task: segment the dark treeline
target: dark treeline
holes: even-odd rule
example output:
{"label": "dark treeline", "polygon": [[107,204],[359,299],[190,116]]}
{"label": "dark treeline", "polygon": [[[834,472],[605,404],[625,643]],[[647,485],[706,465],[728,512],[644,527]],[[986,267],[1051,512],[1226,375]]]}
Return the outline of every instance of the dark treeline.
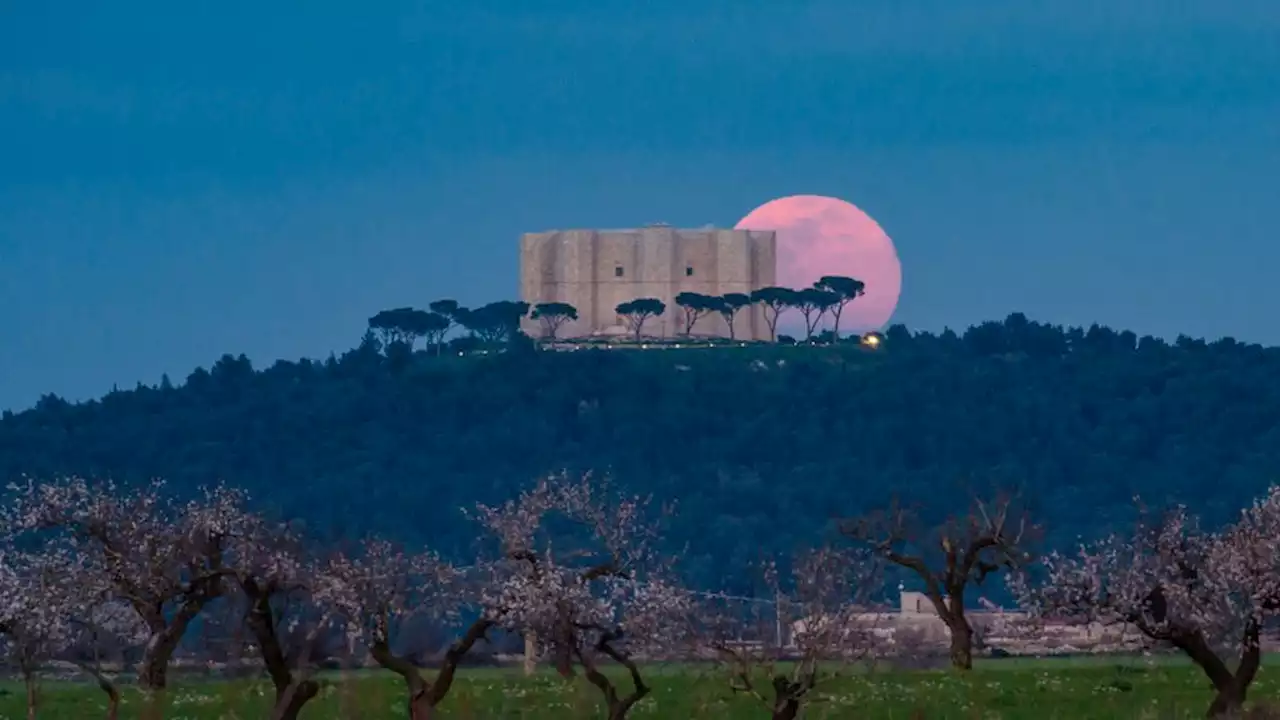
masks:
{"label": "dark treeline", "polygon": [[48,394],[33,408],[0,419],[0,477],[79,475],[129,482],[163,476],[179,491],[222,480],[246,489],[259,504],[327,533],[350,536],[369,530],[464,557],[475,535],[458,508],[507,497],[533,479],[559,470],[608,472],[631,489],[680,502],[668,542],[674,549],[696,539],[682,565],[695,584],[732,589],[764,553],[785,552],[830,530],[833,518],[882,505],[894,497],[930,499],[926,510],[939,516],[963,508],[974,486],[1020,488],[1045,525],[1049,547],[1063,547],[1129,521],[1134,495],[1153,503],[1185,501],[1210,519],[1225,519],[1268,485],[1280,458],[1280,350],[1224,340],[1211,343],[1184,338],[1171,343],[1102,327],[1064,328],[1030,322],[1020,314],[958,333],[915,333],[892,327],[875,350],[854,342],[821,347],[752,346],[694,350],[541,352],[499,308],[493,333],[454,342],[508,351],[462,357],[412,347],[385,331],[388,349],[373,332],[355,349],[323,361],[304,360],[255,369],[248,357],[228,355],[175,385],[166,380],[75,405]]}

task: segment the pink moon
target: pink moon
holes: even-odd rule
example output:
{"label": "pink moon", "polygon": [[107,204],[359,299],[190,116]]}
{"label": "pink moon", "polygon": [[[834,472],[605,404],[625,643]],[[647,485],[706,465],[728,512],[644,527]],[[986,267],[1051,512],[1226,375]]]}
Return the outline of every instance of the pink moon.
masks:
{"label": "pink moon", "polygon": [[773,230],[777,233],[777,280],[779,285],[797,289],[809,287],[823,275],[844,275],[860,280],[865,284],[865,295],[848,304],[841,318],[841,329],[863,331],[879,329],[886,325],[896,309],[901,290],[901,266],[893,241],[872,218],[853,204],[836,198],[813,195],[794,195],[773,200],[758,207],[736,224],[736,229]]}

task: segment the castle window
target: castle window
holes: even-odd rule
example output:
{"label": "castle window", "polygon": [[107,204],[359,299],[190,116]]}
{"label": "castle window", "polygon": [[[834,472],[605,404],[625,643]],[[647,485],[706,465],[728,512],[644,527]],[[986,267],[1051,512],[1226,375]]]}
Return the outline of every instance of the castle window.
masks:
{"label": "castle window", "polygon": [[624,277],[624,268],[620,267],[615,267],[614,274],[615,277]]}
{"label": "castle window", "polygon": [[692,266],[688,266],[687,268],[686,266],[686,277],[692,277],[694,274],[694,270]]}

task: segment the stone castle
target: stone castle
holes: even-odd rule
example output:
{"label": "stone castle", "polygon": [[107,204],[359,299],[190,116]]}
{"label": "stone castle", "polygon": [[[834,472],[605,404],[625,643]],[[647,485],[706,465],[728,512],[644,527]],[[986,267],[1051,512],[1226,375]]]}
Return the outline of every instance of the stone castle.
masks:
{"label": "stone castle", "polygon": [[[669,339],[682,333],[681,312],[674,299],[682,291],[713,295],[746,293],[776,284],[776,232],[710,228],[697,230],[677,229],[664,225],[652,225],[641,228],[620,230],[572,230],[529,233],[520,238],[521,299],[533,305],[546,302],[565,302],[577,308],[579,319],[564,326],[558,336],[563,338],[626,334],[625,324],[614,309],[620,304],[639,298],[657,298],[668,306],[665,314],[645,322],[644,335]],[[736,337],[745,340],[769,340],[769,333],[761,307],[752,305],[739,312],[734,323]],[[712,313],[699,319],[691,334],[704,337],[728,337],[728,326],[719,314]],[[542,333],[538,323],[527,319],[525,330],[535,337]]]}

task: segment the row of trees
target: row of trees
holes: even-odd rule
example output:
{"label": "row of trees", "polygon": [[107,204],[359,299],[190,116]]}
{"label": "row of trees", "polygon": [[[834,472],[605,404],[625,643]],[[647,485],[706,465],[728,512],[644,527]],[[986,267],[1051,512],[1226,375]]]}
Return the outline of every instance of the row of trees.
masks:
{"label": "row of trees", "polygon": [[[0,558],[0,629],[8,653],[27,683],[30,715],[37,709],[36,672],[51,661],[71,663],[93,676],[108,696],[110,719],[119,714],[120,693],[104,659],[137,658],[138,682],[148,695],[146,717],[161,717],[173,656],[193,625],[220,603],[250,635],[257,660],[276,690],[271,720],[293,720],[322,687],[315,674],[319,654],[342,655],[355,664],[367,659],[403,678],[408,695],[407,716],[413,720],[433,717],[465,656],[494,631],[536,635],[566,678],[580,671],[603,693],[610,718],[621,718],[648,690],[632,657],[646,648],[674,647],[670,618],[688,608],[688,597],[669,574],[670,562],[655,551],[656,528],[645,500],[612,493],[607,483],[586,480],[545,481],[500,506],[476,505],[470,514],[489,543],[465,569],[428,550],[414,551],[384,539],[329,544],[247,508],[245,494],[220,486],[185,504],[172,499],[161,482],[134,491],[77,479],[15,486],[3,513],[5,548]],[[433,677],[426,676],[412,654],[414,623],[467,617],[461,637],[448,646]],[[601,662],[618,662],[630,670],[635,686],[623,694],[600,668]],[[585,531],[549,544],[548,525],[555,517]]]}
{"label": "row of trees", "polygon": [[[865,294],[865,283],[847,276],[823,276],[812,287],[800,289],[772,286],[759,289],[749,294],[733,293],[717,296],[688,292],[679,293],[674,300],[679,309],[679,321],[682,334],[689,337],[699,320],[708,315],[720,314],[728,329],[730,339],[736,339],[735,320],[740,310],[755,305],[762,306],[771,337],[776,342],[778,322],[784,312],[794,309],[803,316],[806,341],[812,340],[824,318],[830,315],[833,321],[832,333],[835,338],[839,337],[842,314],[849,303]],[[645,324],[650,318],[663,315],[667,309],[665,303],[656,298],[640,298],[617,305],[616,311],[639,341]],[[557,317],[576,319],[576,310],[563,303],[554,303]],[[560,326],[544,321],[543,328],[545,337],[554,339]]]}
{"label": "row of trees", "polygon": [[[410,720],[434,717],[467,654],[499,632],[536,637],[555,669],[566,679],[581,675],[600,691],[609,720],[621,720],[648,692],[643,661],[702,658],[725,671],[731,689],[759,698],[774,718],[795,718],[835,663],[902,652],[905,645],[880,632],[867,610],[882,590],[887,564],[915,573],[951,637],[950,660],[960,671],[972,668],[974,628],[966,611],[968,589],[1003,571],[1026,613],[1018,632],[1042,634],[1045,623],[1111,623],[1134,629],[1146,643],[1178,649],[1204,670],[1217,692],[1209,712],[1218,717],[1240,710],[1260,662],[1262,630],[1280,608],[1280,488],[1274,488],[1222,530],[1206,531],[1185,508],[1143,513],[1135,531],[1110,535],[1069,555],[1050,553],[1037,562],[1032,553],[1039,531],[1013,498],[975,499],[968,511],[939,526],[922,527],[916,514],[899,505],[840,523],[840,538],[760,568],[764,589],[793,630],[790,642],[741,643],[751,619],[724,596],[693,592],[678,577],[675,559],[657,544],[669,508],[616,491],[608,481],[589,475],[546,479],[502,504],[476,504],[468,513],[486,542],[463,568],[428,550],[413,550],[383,539],[329,543],[249,508],[244,493],[218,486],[189,502],[177,502],[158,481],[135,491],[79,479],[14,486],[2,513],[4,547],[0,559],[0,630],[9,656],[27,682],[30,715],[37,709],[36,673],[51,662],[70,663],[92,676],[109,697],[108,717],[117,717],[120,693],[105,660],[135,657],[149,717],[160,717],[173,656],[194,624],[219,605],[252,640],[254,658],[275,688],[272,720],[293,720],[321,688],[317,659],[327,654],[374,663],[404,679]],[[463,631],[445,650],[434,675],[424,674],[414,649],[415,623],[463,619]],[[626,683],[601,670],[607,663],[626,669]]]}
{"label": "row of trees", "polygon": [[460,306],[457,301],[446,299],[432,302],[427,310],[404,307],[380,311],[368,319],[368,328],[385,347],[402,346],[412,349],[419,339],[424,339],[427,346],[439,352],[443,349],[446,337],[457,328],[465,329],[476,341],[486,343],[506,342],[516,337],[520,331],[520,322],[530,311],[529,303],[514,301],[498,301],[473,309]]}
{"label": "row of trees", "polygon": [[[1079,626],[1110,640],[1093,646],[1093,652],[1127,652],[1137,646],[1146,650],[1180,652],[1205,674],[1215,693],[1206,713],[1212,718],[1239,717],[1261,665],[1263,636],[1280,618],[1280,486],[1272,486],[1228,524],[1210,530],[1185,505],[1157,508],[1138,505],[1134,526],[1081,543],[1074,552],[1051,551],[1040,556],[1033,554],[1043,533],[1013,499],[975,500],[968,510],[929,530],[919,527],[916,514],[897,505],[840,524],[840,534],[867,553],[844,558],[876,559],[914,574],[950,635],[950,660],[956,669],[971,670],[975,627],[966,611],[968,589],[1001,572],[1019,611],[994,615],[995,629],[1012,641],[1038,641],[1051,627]],[[809,656],[885,655],[884,636],[869,632],[864,616],[854,614],[851,628],[843,621],[834,623],[842,630],[813,648],[797,642],[802,666]],[[847,576],[856,578],[852,594],[844,584],[845,597],[870,598],[867,585],[879,586],[879,569],[870,564]],[[802,564],[795,588],[803,587],[815,575]],[[822,626],[820,608],[809,606],[806,621]],[[819,675],[815,669],[799,685],[812,688]]]}
{"label": "row of trees", "polygon": [[[507,341],[519,334],[521,320],[527,317],[539,323],[543,339],[555,341],[565,325],[579,318],[578,309],[565,302],[548,302],[531,305],[522,301],[499,301],[473,309],[462,307],[454,300],[439,300],[430,304],[428,311],[406,307],[381,311],[369,319],[368,326],[386,348],[399,343],[411,348],[422,338],[429,348],[441,349],[448,334],[455,328],[465,329],[477,340],[488,343]],[[824,276],[811,287],[799,290],[777,286],[762,288],[751,293],[730,293],[718,296],[683,291],[675,297],[682,335],[691,335],[698,321],[709,315],[721,315],[732,339],[736,338],[735,322],[739,312],[753,305],[762,305],[771,337],[776,341],[778,321],[784,312],[794,309],[803,316],[807,341],[812,339],[826,316],[832,317],[834,337],[839,337],[841,317],[848,304],[865,294],[865,284],[846,276]],[[638,342],[649,319],[664,315],[668,309],[665,302],[656,298],[638,298],[618,304],[615,310]]]}
{"label": "row of trees", "polygon": [[[293,720],[321,690],[317,659],[339,654],[353,664],[370,661],[404,679],[408,718],[433,718],[466,655],[497,631],[535,638],[558,673],[568,679],[580,674],[600,691],[608,719],[620,720],[650,692],[642,661],[700,658],[715,661],[728,675],[730,688],[760,698],[774,718],[795,719],[831,661],[870,657],[877,649],[872,628],[861,619],[881,580],[876,555],[903,562],[893,549],[905,536],[880,536],[881,526],[859,522],[847,535],[876,543],[863,551],[827,546],[798,554],[788,563],[765,562],[760,577],[781,621],[799,620],[786,647],[769,632],[757,633],[764,642],[744,644],[753,618],[723,595],[692,592],[676,574],[675,559],[657,544],[670,508],[654,506],[649,499],[616,492],[609,482],[589,475],[546,479],[502,504],[477,504],[468,514],[487,542],[463,568],[428,550],[411,550],[379,538],[352,543],[324,542],[248,508],[245,494],[220,486],[189,502],[177,502],[159,481],[135,491],[79,479],[14,486],[2,513],[4,550],[0,558],[0,630],[6,650],[27,684],[29,715],[36,717],[36,673],[51,662],[70,663],[92,676],[108,696],[108,718],[118,717],[120,693],[109,663],[136,659],[139,685],[147,692],[146,717],[162,717],[172,659],[194,625],[219,607],[252,641],[254,658],[275,688],[272,720]],[[967,560],[944,559],[944,587],[962,600],[971,565],[1000,561],[1016,543],[995,523],[971,526]],[[415,623],[465,619],[462,635],[446,647],[434,676],[424,674],[415,651]],[[933,594],[960,639],[952,657],[960,668],[972,666],[961,601]],[[625,668],[629,682],[620,682],[602,669],[607,663]],[[756,687],[763,669],[769,687]]]}

